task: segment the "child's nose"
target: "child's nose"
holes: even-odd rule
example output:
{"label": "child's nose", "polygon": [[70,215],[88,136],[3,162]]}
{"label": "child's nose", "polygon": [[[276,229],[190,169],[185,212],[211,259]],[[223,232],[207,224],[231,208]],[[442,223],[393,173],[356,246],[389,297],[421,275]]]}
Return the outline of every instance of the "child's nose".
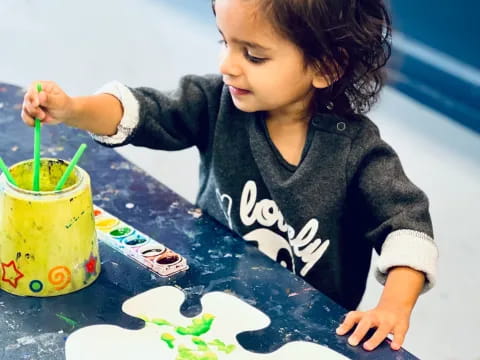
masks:
{"label": "child's nose", "polygon": [[223,50],[221,55],[220,58],[220,71],[223,75],[234,76],[239,76],[241,73],[241,68],[238,63],[239,62],[235,59],[235,55],[228,48]]}

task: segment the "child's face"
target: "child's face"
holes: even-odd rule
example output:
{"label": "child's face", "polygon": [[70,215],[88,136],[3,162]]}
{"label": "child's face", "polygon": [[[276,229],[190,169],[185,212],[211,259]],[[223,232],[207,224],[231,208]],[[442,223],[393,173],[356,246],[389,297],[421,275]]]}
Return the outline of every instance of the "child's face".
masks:
{"label": "child's face", "polygon": [[326,80],[309,67],[305,67],[302,53],[293,43],[282,37],[277,33],[269,22],[259,13],[256,0],[216,0],[215,7],[217,25],[225,43],[221,56],[220,68],[224,81],[229,87],[235,106],[245,112],[266,111],[272,116],[277,115],[294,115],[303,114],[307,108],[315,87],[328,87]]}

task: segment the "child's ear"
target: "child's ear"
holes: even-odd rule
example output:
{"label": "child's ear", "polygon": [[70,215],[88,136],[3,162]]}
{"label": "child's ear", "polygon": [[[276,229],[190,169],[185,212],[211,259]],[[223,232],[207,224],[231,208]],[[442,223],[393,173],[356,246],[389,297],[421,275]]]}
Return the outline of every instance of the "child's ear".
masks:
{"label": "child's ear", "polygon": [[334,61],[325,62],[324,64],[318,64],[314,68],[314,74],[312,84],[315,88],[322,89],[330,86],[341,78],[344,74],[346,65],[348,64],[348,56],[345,50],[340,51],[344,54],[344,59],[341,65]]}
{"label": "child's ear", "polygon": [[316,72],[313,77],[312,83],[313,87],[318,88],[316,89],[321,89],[329,87],[333,82],[326,76],[322,73],[318,72]]}
{"label": "child's ear", "polygon": [[321,71],[317,69],[314,73],[312,81],[312,84],[315,88],[322,89],[330,86],[337,81],[342,77],[344,73],[344,69],[336,65],[331,65],[326,69]]}

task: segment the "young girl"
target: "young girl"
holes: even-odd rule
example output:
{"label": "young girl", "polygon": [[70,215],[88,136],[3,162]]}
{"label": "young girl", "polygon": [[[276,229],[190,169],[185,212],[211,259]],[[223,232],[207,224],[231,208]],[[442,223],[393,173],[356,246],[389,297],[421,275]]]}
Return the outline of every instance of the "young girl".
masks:
{"label": "young girl", "polygon": [[201,154],[200,185],[197,203],[207,213],[259,247],[261,251],[300,276],[349,310],[356,309],[364,292],[373,247],[380,255],[375,274],[385,287],[378,305],[368,312],[350,311],[337,331],[340,336],[355,328],[347,342],[357,346],[371,327],[377,330],[363,345],[368,351],[377,347],[388,334],[393,334],[392,349],[400,349],[407,331],[411,312],[419,294],[433,286],[437,259],[426,195],[408,180],[395,153],[380,137],[377,127],[363,115],[375,101],[383,83],[382,69],[390,54],[390,21],[382,0],[217,0],[212,3],[223,47],[220,68],[221,75],[184,77],[175,93],[164,93],[148,88],[129,88],[119,83],[110,83],[94,96],[71,98],[56,83],[42,81],[43,91],[38,95],[34,83],[25,95],[22,116],[25,123],[32,126],[35,116],[47,124],[63,123],[89,131],[102,144],[113,147],[129,143],[158,149],[173,150],[196,146]]}

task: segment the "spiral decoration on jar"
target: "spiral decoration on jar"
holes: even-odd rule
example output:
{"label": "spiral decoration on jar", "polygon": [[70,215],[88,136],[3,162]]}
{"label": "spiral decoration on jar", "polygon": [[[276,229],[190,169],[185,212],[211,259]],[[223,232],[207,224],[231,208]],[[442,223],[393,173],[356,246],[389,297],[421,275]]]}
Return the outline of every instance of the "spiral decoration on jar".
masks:
{"label": "spiral decoration on jar", "polygon": [[58,291],[63,289],[70,283],[71,279],[71,272],[68,267],[64,266],[58,266],[51,269],[48,274],[48,279],[49,281],[55,288]]}

